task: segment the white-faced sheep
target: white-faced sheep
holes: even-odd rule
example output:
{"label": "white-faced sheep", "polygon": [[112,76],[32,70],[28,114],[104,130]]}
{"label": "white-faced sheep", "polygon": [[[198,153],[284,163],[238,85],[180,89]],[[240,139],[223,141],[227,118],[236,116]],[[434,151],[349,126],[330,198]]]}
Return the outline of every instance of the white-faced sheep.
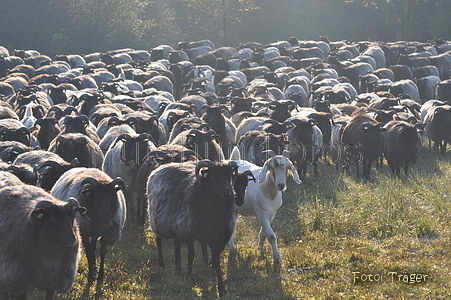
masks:
{"label": "white-faced sheep", "polygon": [[65,201],[58,200],[40,188],[32,186],[24,185],[7,187],[0,190],[0,245],[0,289],[4,291],[7,298],[26,299],[26,294],[28,290],[35,288],[46,291],[46,300],[52,300],[55,292],[63,293],[67,292],[75,280],[80,256],[80,237],[75,217],[87,211],[73,198],[69,198]]}
{"label": "white-faced sheep", "polygon": [[111,179],[106,173],[94,168],[74,168],[63,174],[55,184],[51,191],[52,195],[57,198],[66,201],[72,197],[78,200],[81,206],[86,207],[87,213],[78,217],[77,218],[84,247],[88,262],[88,285],[92,284],[96,277],[96,249],[97,241],[100,240],[100,264],[97,279],[98,284],[102,283],[104,275],[104,263],[108,245],[114,245],[116,241],[120,239],[122,229],[126,219],[126,209],[125,198],[122,191],[125,190],[125,186],[124,181],[120,178]]}

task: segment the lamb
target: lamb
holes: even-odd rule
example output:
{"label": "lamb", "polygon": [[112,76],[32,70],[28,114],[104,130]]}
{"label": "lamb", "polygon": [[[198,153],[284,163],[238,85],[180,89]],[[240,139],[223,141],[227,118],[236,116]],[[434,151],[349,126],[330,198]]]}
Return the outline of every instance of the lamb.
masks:
{"label": "lamb", "polygon": [[220,255],[232,235],[235,226],[237,213],[233,187],[237,174],[238,168],[236,162],[222,163],[214,163],[203,160],[196,164],[190,163],[174,163],[161,166],[150,174],[147,184],[147,189],[149,205],[148,207],[150,226],[156,236],[159,258],[159,266],[164,267],[162,248],[162,238],[175,239],[176,269],[180,273],[180,248],[182,243],[188,244],[188,275],[191,275],[194,256],[194,240],[198,241],[203,245],[209,245],[212,255],[212,264],[216,272],[218,284],[218,289],[220,296],[224,296],[226,292],[220,267]]}
{"label": "lamb", "polygon": [[68,198],[67,202],[58,200],[40,188],[26,185],[5,187],[0,190],[0,242],[0,290],[5,291],[6,298],[26,299],[26,292],[31,289],[36,288],[46,291],[46,300],[52,300],[55,292],[62,293],[67,292],[75,280],[80,256],[80,237],[78,227],[75,218],[86,211],[74,198]]}
{"label": "lamb", "polygon": [[104,276],[104,263],[108,245],[114,245],[116,241],[120,239],[122,229],[126,219],[126,209],[125,198],[123,194],[125,187],[124,181],[120,178],[111,179],[109,176],[100,170],[93,168],[83,168],[82,167],[72,169],[62,175],[52,188],[51,193],[54,197],[67,201],[73,197],[78,200],[81,206],[87,208],[87,214],[77,217],[81,236],[88,262],[88,287],[92,284],[96,277],[96,256],[95,258],[97,240],[100,240],[100,264],[97,279],[98,284],[102,283]]}
{"label": "lamb", "polygon": [[[237,171],[242,172],[249,169],[258,178],[258,183],[253,182],[249,182],[247,187],[243,205],[238,208],[239,214],[245,216],[255,216],[261,227],[259,243],[260,250],[263,256],[263,248],[266,237],[272,248],[274,263],[281,264],[281,257],[278,250],[276,236],[270,225],[273,220],[278,209],[282,204],[282,193],[286,188],[286,181],[289,170],[294,180],[298,185],[302,183],[293,165],[288,157],[289,151],[284,151],[282,155],[277,155],[271,150],[267,151],[269,157],[261,167],[241,159],[239,150],[235,148],[232,152],[231,159],[237,163],[239,167]],[[231,250],[235,250],[235,239],[236,235],[235,230],[228,244]]]}

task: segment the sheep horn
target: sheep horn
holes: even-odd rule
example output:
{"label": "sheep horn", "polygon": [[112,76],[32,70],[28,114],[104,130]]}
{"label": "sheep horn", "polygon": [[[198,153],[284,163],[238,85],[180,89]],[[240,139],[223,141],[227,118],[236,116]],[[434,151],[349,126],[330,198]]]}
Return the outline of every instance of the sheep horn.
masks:
{"label": "sheep horn", "polygon": [[62,165],[58,163],[59,162],[49,160],[44,162],[39,166],[38,170],[39,173],[43,173],[39,171],[40,170],[44,167],[51,167],[57,169],[55,168],[60,168],[61,166]]}
{"label": "sheep horn", "polygon": [[125,139],[127,141],[131,139],[131,136],[128,134],[119,134],[121,135],[117,136],[114,142],[110,148],[114,148],[119,141],[123,141],[124,142],[123,140]]}
{"label": "sheep horn", "polygon": [[198,162],[196,166],[195,171],[196,180],[200,182],[201,180],[201,175],[200,177],[199,172],[201,169],[202,168],[208,167],[213,164],[210,160],[205,159]]}
{"label": "sheep horn", "polygon": [[[90,177],[85,177],[87,178],[84,178],[80,185],[82,188],[85,184],[89,184],[88,183],[92,185],[96,186],[100,183],[94,178]],[[80,191],[81,193],[81,188]]]}
{"label": "sheep horn", "polygon": [[124,190],[125,192],[126,187],[125,183],[121,177],[116,177],[110,184],[114,189],[117,185],[118,187],[116,191],[120,190]]}
{"label": "sheep horn", "polygon": [[196,157],[199,161],[202,160],[202,157],[196,152],[192,150],[184,150],[180,152],[175,156],[173,158],[173,162],[184,162],[183,160],[185,156],[192,155]]}
{"label": "sheep horn", "polygon": [[148,158],[151,156],[158,156],[163,157],[165,161],[170,162],[172,161],[172,158],[166,153],[162,151],[158,150],[153,150],[155,151],[148,152],[141,161],[143,162]]}
{"label": "sheep horn", "polygon": [[114,117],[110,117],[110,119],[108,121],[108,127],[110,127],[122,124],[122,122],[118,117],[112,116]]}
{"label": "sheep horn", "polygon": [[253,174],[250,170],[247,170],[243,172],[242,175],[245,175],[250,178],[247,180],[251,181],[251,180],[255,182],[256,182],[256,179]]}
{"label": "sheep horn", "polygon": [[204,123],[200,125],[197,129],[200,131],[205,128],[205,129],[210,130],[211,128],[209,124],[208,123]]}

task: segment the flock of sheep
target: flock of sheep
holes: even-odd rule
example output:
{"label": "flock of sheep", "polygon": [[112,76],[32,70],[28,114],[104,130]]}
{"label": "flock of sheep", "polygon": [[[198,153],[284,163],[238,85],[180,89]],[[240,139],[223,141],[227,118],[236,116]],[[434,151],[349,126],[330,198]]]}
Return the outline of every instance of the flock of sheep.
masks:
{"label": "flock of sheep", "polygon": [[[146,217],[156,237],[160,266],[164,267],[162,239],[175,239],[176,272],[181,273],[180,247],[183,243],[188,245],[188,276],[192,271],[195,240],[201,244],[205,263],[209,261],[208,247],[217,277],[219,295],[227,294],[220,267],[220,256],[226,245],[235,250],[235,228],[238,214],[256,217],[261,227],[259,246],[262,252],[265,239],[271,244],[274,263],[281,263],[276,236],[270,225],[281,202],[289,173],[298,185],[311,173],[317,175],[317,160],[326,160],[348,172],[353,165],[357,174],[369,179],[372,163],[386,159],[394,175],[399,177],[401,168],[407,177],[410,164],[416,161],[425,136],[445,155],[447,143],[451,143],[451,43],[440,39],[430,42],[331,42],[327,37],[317,41],[303,41],[293,37],[288,40],[267,44],[251,42],[232,47],[216,47],[208,40],[179,43],[176,49],[163,44],[149,51],[128,49],[83,55],[59,55],[53,59],[34,50],[16,50],[12,53],[0,45],[0,280],[0,288],[6,299],[25,299],[27,290],[37,288],[46,291],[46,300],[52,299],[55,292],[66,293],[75,281],[82,244],[88,261],[88,285],[102,285],[107,246],[112,245],[120,238],[125,221],[143,224]],[[100,244],[100,263],[97,271],[96,252],[98,240]]]}

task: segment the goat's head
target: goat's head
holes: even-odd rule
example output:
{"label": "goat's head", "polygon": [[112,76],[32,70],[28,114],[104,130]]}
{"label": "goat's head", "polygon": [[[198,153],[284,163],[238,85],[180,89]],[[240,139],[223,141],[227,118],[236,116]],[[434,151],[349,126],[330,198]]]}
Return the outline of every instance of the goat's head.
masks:
{"label": "goat's head", "polygon": [[286,189],[286,178],[289,170],[290,171],[296,183],[301,184],[302,182],[299,177],[297,172],[288,157],[289,151],[284,150],[282,155],[276,155],[272,150],[265,151],[270,157],[264,164],[258,176],[258,182],[262,183],[269,177],[270,177],[278,191],[282,191]]}

